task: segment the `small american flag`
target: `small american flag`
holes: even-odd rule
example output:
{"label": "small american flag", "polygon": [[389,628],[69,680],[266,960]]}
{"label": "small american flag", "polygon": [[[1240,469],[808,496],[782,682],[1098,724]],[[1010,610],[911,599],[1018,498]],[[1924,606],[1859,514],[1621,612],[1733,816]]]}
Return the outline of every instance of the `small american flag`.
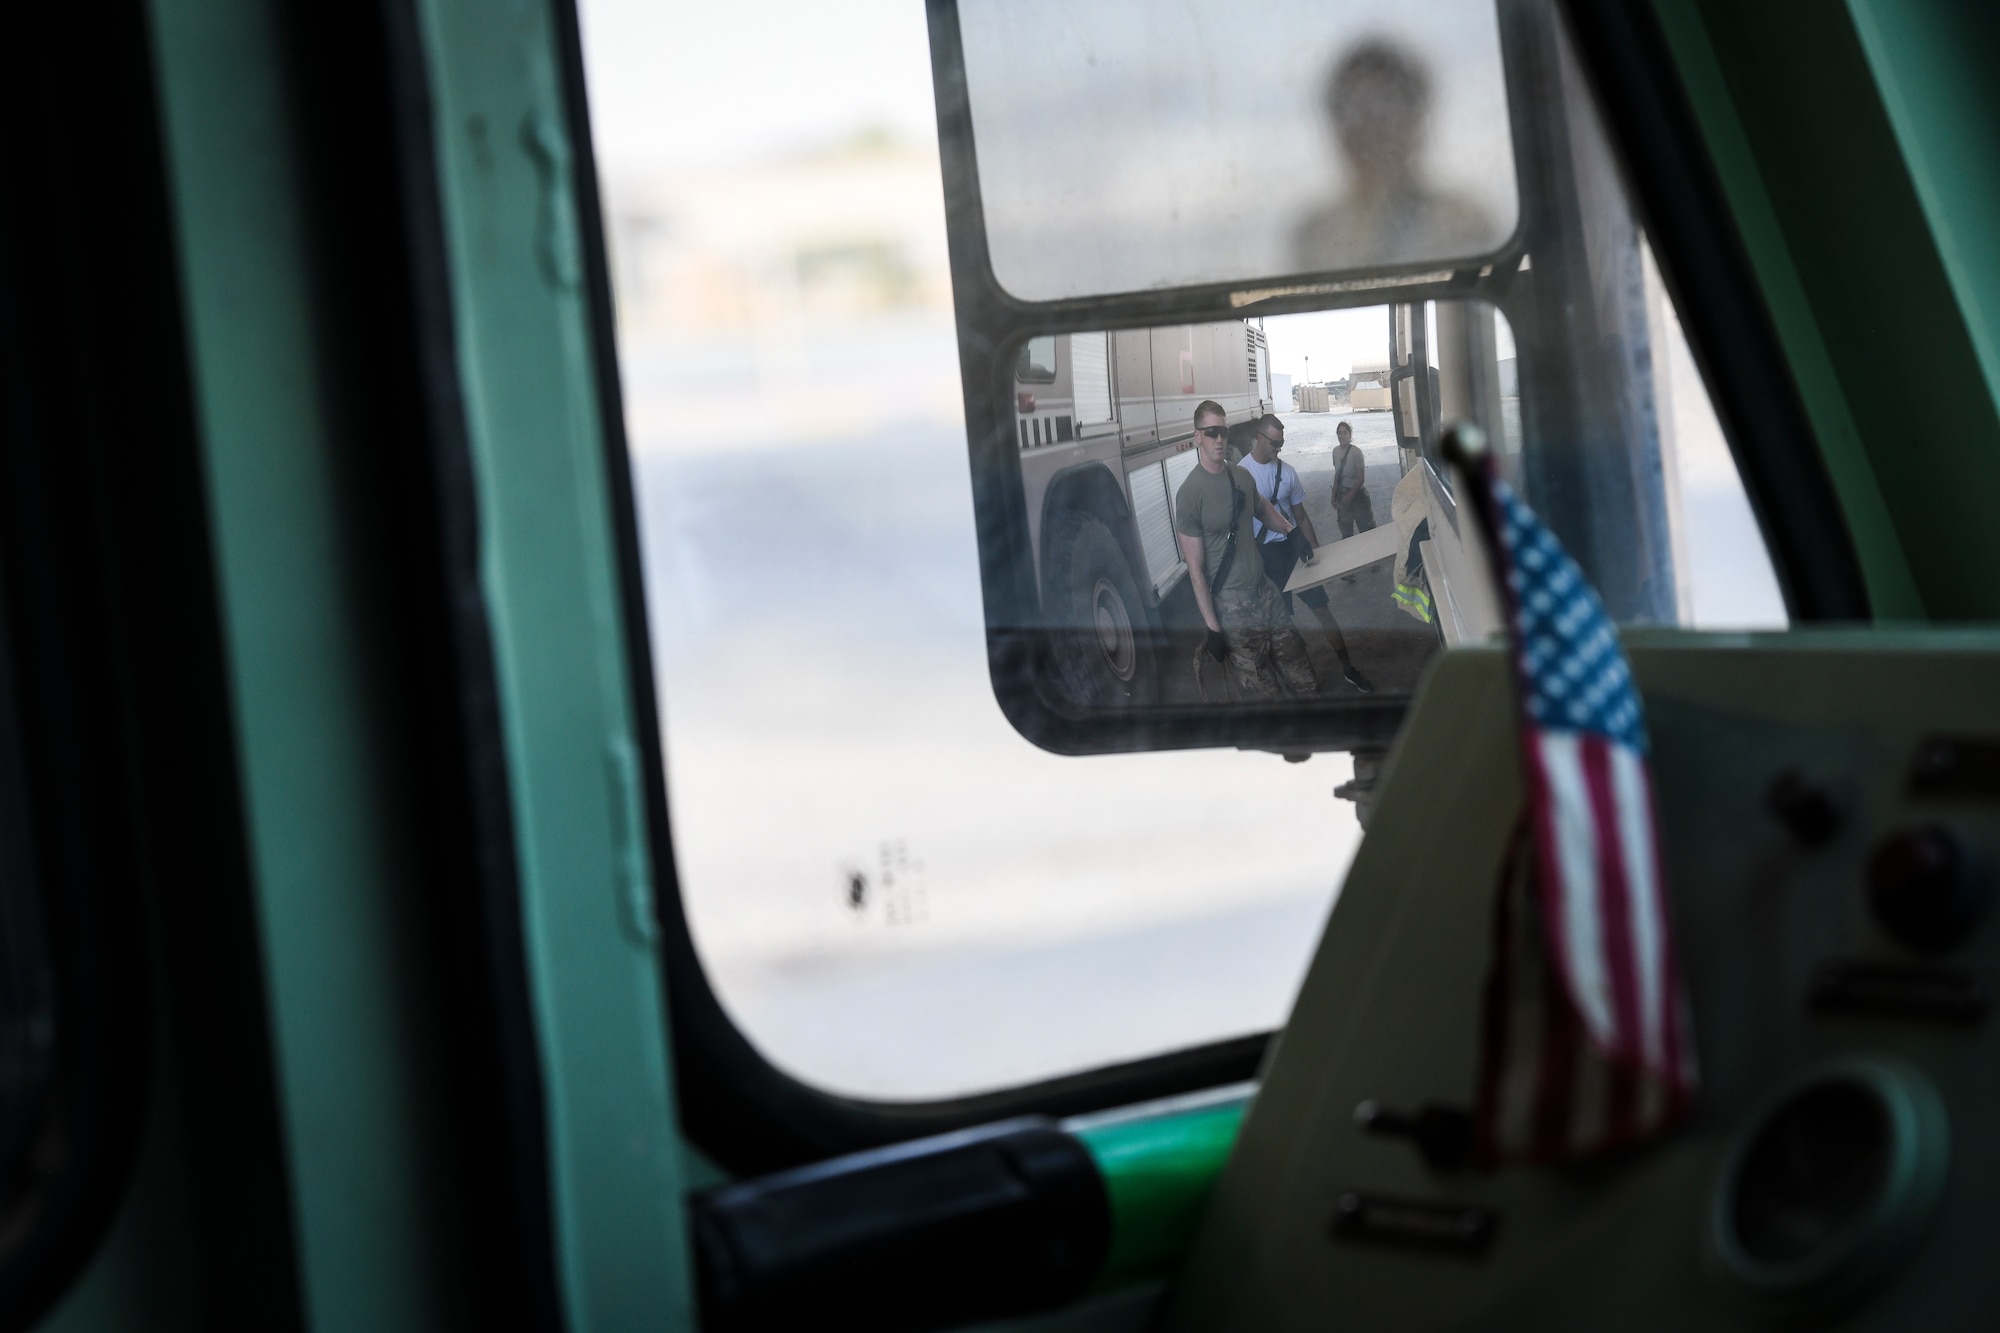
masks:
{"label": "small american flag", "polygon": [[1475,1117],[1478,1157],[1488,1164],[1557,1160],[1635,1144],[1661,1133],[1687,1114],[1696,1084],[1694,1056],[1666,901],[1642,706],[1611,622],[1593,589],[1553,535],[1496,473],[1490,452],[1465,450],[1464,471],[1493,539],[1515,665],[1526,788],[1525,810],[1504,869],[1496,915],[1495,954],[1486,994],[1480,1085]]}

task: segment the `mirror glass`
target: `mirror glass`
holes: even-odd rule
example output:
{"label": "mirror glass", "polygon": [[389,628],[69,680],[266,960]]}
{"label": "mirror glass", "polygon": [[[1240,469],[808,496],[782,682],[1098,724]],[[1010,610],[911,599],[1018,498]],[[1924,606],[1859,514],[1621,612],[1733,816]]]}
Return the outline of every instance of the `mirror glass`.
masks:
{"label": "mirror glass", "polygon": [[1496,12],[1490,0],[1408,0],[1392,9],[1364,1],[1241,0],[1226,6],[1195,0],[959,0],[958,13],[987,241],[996,281],[1017,298],[1034,301],[1310,273],[1446,266],[1497,252],[1516,228],[1518,201]]}
{"label": "mirror glass", "polygon": [[[1014,430],[1037,570],[1047,660],[1060,690],[1074,706],[1243,705],[1409,694],[1429,657],[1447,643],[1483,636],[1494,623],[1490,589],[1470,535],[1415,415],[1405,426],[1393,404],[1435,399],[1440,382],[1421,306],[1364,309],[1034,337],[1015,359]],[[1458,337],[1442,358],[1491,391],[1484,415],[1501,422],[1499,366],[1513,354],[1504,319],[1484,303],[1463,303],[1446,322],[1454,331],[1476,324],[1483,337]]]}

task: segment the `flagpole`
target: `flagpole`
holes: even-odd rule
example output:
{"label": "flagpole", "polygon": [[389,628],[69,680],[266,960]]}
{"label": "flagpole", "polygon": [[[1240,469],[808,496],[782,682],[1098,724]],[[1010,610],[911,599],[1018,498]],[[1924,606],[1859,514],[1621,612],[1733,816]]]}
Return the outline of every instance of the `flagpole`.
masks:
{"label": "flagpole", "polygon": [[1446,428],[1440,441],[1440,454],[1459,479],[1454,488],[1455,493],[1471,492],[1472,508],[1496,594],[1508,628],[1507,638],[1511,649],[1519,610],[1509,575],[1509,557],[1501,540],[1501,521],[1492,487],[1495,465],[1487,433],[1471,421],[1456,421]]}

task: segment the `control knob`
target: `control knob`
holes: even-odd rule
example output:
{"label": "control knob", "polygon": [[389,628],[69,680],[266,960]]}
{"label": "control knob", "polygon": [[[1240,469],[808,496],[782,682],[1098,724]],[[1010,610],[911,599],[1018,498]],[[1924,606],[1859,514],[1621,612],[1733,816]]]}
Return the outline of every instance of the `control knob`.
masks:
{"label": "control knob", "polygon": [[1872,914],[1887,933],[1910,948],[1927,953],[1944,952],[1964,939],[1988,908],[1993,892],[1992,873],[1982,857],[1960,835],[1941,825],[1929,824],[1890,832],[1875,847],[1866,870],[1866,889]]}

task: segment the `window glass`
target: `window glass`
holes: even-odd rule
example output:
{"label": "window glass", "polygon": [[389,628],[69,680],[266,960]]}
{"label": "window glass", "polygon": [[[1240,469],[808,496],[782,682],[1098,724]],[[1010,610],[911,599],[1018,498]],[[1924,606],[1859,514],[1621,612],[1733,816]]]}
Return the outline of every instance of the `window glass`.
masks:
{"label": "window glass", "polygon": [[1016,378],[1025,383],[1048,383],[1055,379],[1056,336],[1040,336],[1028,340],[1022,347],[1017,361]]}
{"label": "window glass", "polygon": [[[764,1055],[801,1078],[840,1093],[899,1100],[961,1095],[1271,1028],[1281,1022],[1360,834],[1352,806],[1331,793],[1353,774],[1345,755],[1296,762],[1228,749],[1061,758],[1025,742],[996,705],[987,649],[924,14],[905,0],[783,0],[754,8],[582,0],[587,69],[601,167],[679,887],[699,954],[725,1008]],[[1040,332],[992,351],[1018,372],[1007,388],[1023,474],[1068,450],[1101,450],[1130,502],[1133,467],[1155,466],[1169,500],[1191,460],[1172,438],[1211,378],[1227,378],[1229,424],[1278,416],[1322,543],[1344,540],[1330,489],[1340,423],[1351,427],[1376,522],[1468,393],[1445,349],[1487,339],[1491,414],[1513,469],[1530,467],[1547,435],[1531,341],[1495,306],[1469,301],[1326,311],[1212,324]],[[1637,320],[1662,445],[1674,593],[1667,622],[1726,625],[1783,623],[1768,560],[1671,309],[1648,263]],[[1440,639],[1394,602],[1394,556],[1358,567],[1340,595],[1355,662],[1377,690],[1406,690]],[[1136,597],[1187,598],[1163,533],[1113,531]],[[1306,101],[1273,122],[1274,161],[1327,158]],[[1312,608],[1296,614],[1327,690],[1354,692]],[[1218,254],[1192,231],[1149,261],[1150,282],[1186,280],[1174,256]],[[1313,47],[1306,82],[1337,44],[1405,21],[1355,22]],[[1099,617],[1094,577],[1081,626],[1121,654],[1116,614]],[[1516,215],[1510,186],[1492,185],[1483,203],[1501,239]],[[1453,42],[1490,42],[1491,11],[1477,10]],[[1439,74],[1438,125],[1461,119]],[[1151,381],[1141,394],[1123,368],[1144,364]],[[1049,17],[1058,36],[1095,19]],[[1285,69],[1287,41],[1258,48]],[[1468,98],[1499,75],[1470,72]],[[1438,130],[1439,180],[1453,158]]]}
{"label": "window glass", "polygon": [[1678,317],[1648,250],[1644,256],[1644,271],[1653,335],[1649,355],[1659,414],[1677,585],[1677,621],[1684,626],[1709,630],[1782,629],[1788,620],[1777,578],[1722,429],[1697,370]]}
{"label": "window glass", "polygon": [[1224,7],[1198,0],[962,0],[958,6],[987,237],[996,280],[1018,298],[1038,300],[1302,273],[1448,264],[1496,251],[1513,232],[1518,208],[1496,12],[1491,0],[1407,0],[1392,7],[1366,0],[1238,0]]}
{"label": "window glass", "polygon": [[[915,3],[781,3],[749,9],[584,0],[587,72],[599,145],[679,883],[697,947],[723,1005],[762,1053],[793,1074],[844,1094],[927,1099],[992,1088],[1268,1029],[1280,1023],[1359,834],[1352,806],[1331,794],[1352,772],[1344,755],[1300,762],[1231,750],[1063,759],[1023,741],[997,708],[988,671],[923,12]],[[1090,337],[1036,340],[1029,369],[1078,360],[1091,365]],[[1069,412],[1074,422],[1110,419],[1102,387]],[[761,90],[744,94],[740,53],[753,52]],[[742,106],[744,117],[686,114],[691,105]]]}

